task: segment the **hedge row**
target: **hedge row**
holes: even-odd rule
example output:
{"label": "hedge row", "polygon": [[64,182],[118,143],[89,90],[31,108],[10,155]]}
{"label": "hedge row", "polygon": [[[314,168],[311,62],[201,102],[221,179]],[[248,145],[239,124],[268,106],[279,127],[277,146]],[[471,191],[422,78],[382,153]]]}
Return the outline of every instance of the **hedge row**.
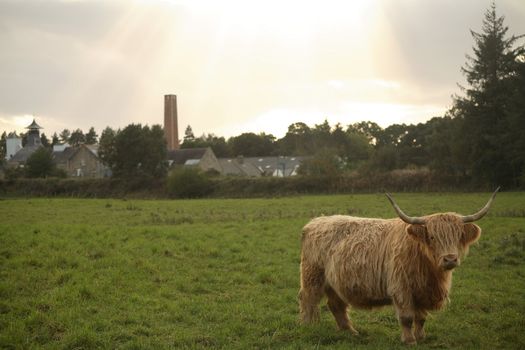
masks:
{"label": "hedge row", "polygon": [[357,174],[332,177],[322,177],[302,176],[283,178],[270,177],[266,178],[218,178],[213,180],[213,196],[226,197],[275,196],[281,195],[300,194],[360,193],[371,193],[388,191],[395,192],[422,192],[445,191],[468,191],[478,189],[469,186],[467,180],[453,177],[439,177],[427,171],[410,171],[394,171],[386,173],[369,174],[365,175]]}
{"label": "hedge row", "polygon": [[157,198],[166,196],[165,185],[165,180],[140,179],[70,179],[48,178],[46,179],[28,179],[0,180],[0,195],[15,197],[71,197],[94,198],[104,198],[113,197],[118,198],[129,196],[144,198]]}
{"label": "hedge row", "polygon": [[[209,177],[202,173],[198,174],[192,173],[192,180],[196,175],[202,178],[198,181],[188,181],[173,179],[174,175],[167,179],[136,178],[132,179],[30,179],[0,180],[0,195],[14,197],[31,197],[36,196],[51,197],[120,198],[125,197],[148,198],[203,197],[256,197],[304,194],[352,193],[381,192],[385,191],[398,192],[412,192],[492,190],[488,188],[473,188],[466,179],[439,176],[427,171],[404,170],[373,174],[361,175],[357,174],[334,177],[314,177],[300,176],[284,178],[268,177],[257,178],[237,177]],[[177,177],[189,179],[187,175],[178,173]]]}

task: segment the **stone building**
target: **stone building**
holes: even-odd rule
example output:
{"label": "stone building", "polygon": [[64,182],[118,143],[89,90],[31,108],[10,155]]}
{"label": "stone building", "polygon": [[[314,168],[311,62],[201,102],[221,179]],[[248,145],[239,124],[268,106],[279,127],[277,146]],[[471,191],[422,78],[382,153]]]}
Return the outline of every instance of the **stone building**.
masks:
{"label": "stone building", "polygon": [[168,163],[170,167],[181,167],[185,166],[196,167],[203,171],[207,171],[214,170],[220,173],[222,170],[220,164],[211,148],[201,148],[181,149],[168,151],[167,154]]}
{"label": "stone building", "polygon": [[101,161],[98,156],[98,145],[88,145],[82,144],[75,147],[67,147],[62,151],[53,151],[53,157],[58,168],[62,169],[66,172],[68,177],[99,178],[110,176],[110,171]]}

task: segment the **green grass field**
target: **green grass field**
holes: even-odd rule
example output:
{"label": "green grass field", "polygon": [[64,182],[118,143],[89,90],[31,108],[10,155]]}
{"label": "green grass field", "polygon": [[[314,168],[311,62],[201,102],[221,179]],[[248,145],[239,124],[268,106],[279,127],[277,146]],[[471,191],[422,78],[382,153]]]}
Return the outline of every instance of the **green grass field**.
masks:
{"label": "green grass field", "polygon": [[[148,200],[22,199],[0,200],[0,348],[14,349],[43,348],[89,349],[94,348],[152,349],[165,348],[195,348],[384,349],[406,348],[399,341],[400,332],[392,307],[372,311],[349,311],[360,336],[356,337],[337,330],[333,319],[323,302],[321,323],[306,327],[298,323],[299,260],[301,228],[311,218],[318,215],[343,214],[372,217],[394,217],[394,212],[383,194],[366,195],[311,196],[272,199],[160,201]],[[434,313],[427,323],[427,339],[418,346],[423,349],[459,348],[472,349],[525,349],[525,193],[499,193],[490,214],[478,223],[483,230],[481,239],[455,273],[450,304],[440,312]],[[454,211],[469,215],[485,204],[489,193],[474,194],[399,194],[394,197],[409,215],[418,215],[442,211]]]}

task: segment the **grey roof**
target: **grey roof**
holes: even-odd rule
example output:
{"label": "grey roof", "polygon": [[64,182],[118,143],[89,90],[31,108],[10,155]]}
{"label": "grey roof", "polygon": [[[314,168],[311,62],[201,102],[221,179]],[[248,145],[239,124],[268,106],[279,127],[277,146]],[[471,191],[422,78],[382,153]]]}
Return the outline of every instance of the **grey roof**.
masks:
{"label": "grey roof", "polygon": [[89,150],[96,156],[98,157],[98,153],[99,145],[97,144],[93,144],[87,145],[89,144],[84,144],[85,147]]}
{"label": "grey roof", "polygon": [[261,171],[269,175],[276,175],[275,172],[279,172],[281,174],[285,176],[289,176],[294,175],[301,163],[306,157],[280,156],[275,156],[273,157],[252,157],[244,158],[243,161],[247,163],[250,163],[255,166]]}
{"label": "grey roof", "polygon": [[274,176],[291,176],[295,175],[298,168],[305,157],[277,156],[271,157],[252,157],[222,158],[218,159],[223,171],[224,175],[257,176],[261,176],[262,174]]}
{"label": "grey roof", "polygon": [[72,158],[79,148],[70,147],[66,147],[63,151],[56,151],[52,152],[53,158],[57,164],[67,163],[68,160]]}
{"label": "grey roof", "polygon": [[225,175],[251,176],[257,177],[262,175],[261,171],[251,163],[243,162],[241,163],[238,159],[234,159],[220,158],[218,160],[222,170],[222,174]]}
{"label": "grey roof", "polygon": [[209,148],[190,148],[188,149],[171,150],[167,152],[167,159],[172,161],[172,164],[177,165],[184,165],[189,159],[196,160],[200,160],[204,155]]}
{"label": "grey roof", "polygon": [[44,146],[41,145],[27,145],[20,150],[8,161],[12,162],[25,163],[30,156],[38,149]]}

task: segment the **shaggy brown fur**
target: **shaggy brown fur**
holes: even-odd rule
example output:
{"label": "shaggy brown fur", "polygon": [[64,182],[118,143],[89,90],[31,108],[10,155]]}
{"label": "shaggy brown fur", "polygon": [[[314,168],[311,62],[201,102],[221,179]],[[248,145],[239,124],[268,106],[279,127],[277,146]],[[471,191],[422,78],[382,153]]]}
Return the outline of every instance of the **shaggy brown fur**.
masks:
{"label": "shaggy brown fur", "polygon": [[468,246],[479,238],[481,231],[477,225],[462,222],[461,217],[454,213],[427,215],[425,225],[410,225],[399,219],[386,220],[345,216],[316,217],[304,227],[301,258],[301,289],[299,294],[301,319],[306,323],[319,320],[319,302],[325,294],[328,298],[328,305],[340,329],[347,329],[357,334],[347,314],[348,305],[360,308],[369,308],[391,304],[395,307],[402,330],[402,341],[408,344],[414,344],[425,336],[423,327],[428,311],[440,309],[446,303],[451,285],[452,270],[468,252]]}

